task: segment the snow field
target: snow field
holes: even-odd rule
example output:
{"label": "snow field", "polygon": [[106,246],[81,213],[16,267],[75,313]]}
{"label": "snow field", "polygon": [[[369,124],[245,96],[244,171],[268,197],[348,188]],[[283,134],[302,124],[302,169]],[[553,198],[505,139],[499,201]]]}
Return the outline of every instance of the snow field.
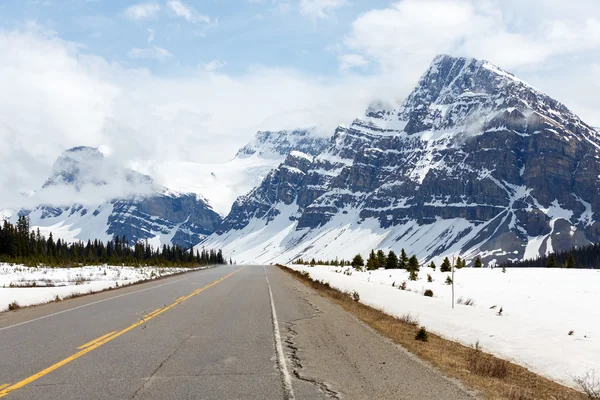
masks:
{"label": "snow field", "polygon": [[64,298],[78,294],[86,294],[101,291],[109,288],[120,287],[177,273],[194,270],[189,268],[134,267],[112,266],[90,266],[71,268],[28,267],[20,265],[12,265],[0,263],[0,312],[7,310],[9,304],[16,301],[19,306],[27,306],[54,301],[57,297]]}
{"label": "snow field", "polygon": [[[397,317],[410,314],[430,331],[468,346],[479,342],[484,351],[523,366],[534,372],[563,384],[574,387],[573,377],[584,375],[589,368],[600,373],[600,276],[600,270],[532,269],[510,268],[504,273],[499,269],[479,269],[467,268],[455,271],[455,299],[473,299],[474,306],[456,304],[453,311],[451,303],[451,286],[444,283],[450,274],[422,266],[417,281],[409,281],[407,270],[380,270],[368,272],[358,272],[349,267],[336,267],[291,265],[293,269],[309,272],[312,279],[325,281],[341,291],[357,291],[362,302]],[[422,295],[427,288],[434,292],[433,299]],[[402,282],[406,282],[407,291],[398,289]],[[347,276],[342,272],[349,269],[353,275]],[[427,274],[432,276],[433,282],[427,283]],[[502,307],[502,316],[497,315]]]}

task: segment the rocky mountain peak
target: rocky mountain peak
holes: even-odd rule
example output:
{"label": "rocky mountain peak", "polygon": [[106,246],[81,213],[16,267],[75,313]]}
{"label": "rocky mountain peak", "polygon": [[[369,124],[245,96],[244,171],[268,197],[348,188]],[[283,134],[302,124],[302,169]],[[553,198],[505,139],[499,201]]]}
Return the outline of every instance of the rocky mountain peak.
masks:
{"label": "rocky mountain peak", "polygon": [[274,131],[261,131],[257,132],[253,140],[245,146],[240,149],[236,155],[239,158],[249,157],[255,155],[262,158],[271,159],[285,158],[291,151],[297,150],[314,156],[322,151],[328,142],[327,138],[316,136],[314,127],[305,129],[298,129]]}
{"label": "rocky mountain peak", "polygon": [[[508,260],[531,258],[550,252],[600,241],[600,135],[562,104],[506,71],[486,61],[441,55],[435,58],[401,107],[392,110],[374,102],[364,117],[337,128],[328,146],[310,162],[291,157],[265,178],[260,186],[237,201],[221,227],[222,234],[210,237],[208,243],[236,252],[241,261],[288,261],[295,258],[350,258],[357,252],[367,253],[372,248],[400,250],[405,247],[425,261],[448,255],[459,255],[468,259],[477,256],[491,264]],[[274,238],[266,243],[262,239],[267,236]]]}
{"label": "rocky mountain peak", "polygon": [[118,181],[119,184],[143,185],[152,185],[152,180],[149,176],[141,174],[130,169],[126,168],[103,154],[98,148],[85,146],[77,146],[64,151],[55,162],[52,169],[52,174],[44,184],[43,188],[59,185],[68,185],[74,187],[79,191],[84,185],[99,186],[104,186]]}

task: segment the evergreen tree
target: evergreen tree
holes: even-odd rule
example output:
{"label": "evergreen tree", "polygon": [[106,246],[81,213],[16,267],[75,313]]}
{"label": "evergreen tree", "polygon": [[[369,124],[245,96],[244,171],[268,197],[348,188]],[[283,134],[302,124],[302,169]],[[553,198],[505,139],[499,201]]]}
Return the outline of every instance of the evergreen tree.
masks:
{"label": "evergreen tree", "polygon": [[359,254],[357,254],[353,259],[351,264],[354,269],[361,270],[364,265],[364,261],[361,255]]}
{"label": "evergreen tree", "polygon": [[417,258],[416,255],[412,255],[408,262],[408,271],[413,272],[418,272],[420,269],[419,263]]}
{"label": "evergreen tree", "polygon": [[460,256],[458,256],[456,262],[456,268],[459,269],[463,268],[463,261]]}
{"label": "evergreen tree", "polygon": [[548,257],[547,266],[549,268],[555,268],[557,267],[557,263],[556,258],[553,253]]}
{"label": "evergreen tree", "polygon": [[399,268],[402,269],[407,269],[408,263],[408,257],[403,247],[401,250],[401,253],[399,261]]}
{"label": "evergreen tree", "polygon": [[390,250],[387,257],[385,268],[388,269],[394,269],[398,268],[398,258],[396,254],[391,250]]}
{"label": "evergreen tree", "polygon": [[442,264],[441,263],[440,271],[443,272],[450,272],[451,270],[451,265],[449,260],[448,257],[445,257]]}
{"label": "evergreen tree", "polygon": [[477,257],[474,264],[474,268],[481,268],[482,266],[482,262],[480,258],[481,257]]}
{"label": "evergreen tree", "polygon": [[378,250],[377,253],[377,268],[385,268],[387,262],[387,258],[383,250]]}
{"label": "evergreen tree", "polygon": [[378,259],[376,255],[374,250],[371,250],[371,252],[368,259],[367,258],[367,262],[366,266],[367,270],[375,270],[379,268],[378,263]]}
{"label": "evergreen tree", "polygon": [[570,253],[565,264],[566,264],[566,268],[575,268],[575,261],[574,257],[572,253]]}
{"label": "evergreen tree", "polygon": [[428,266],[434,270],[434,271],[436,270],[436,266],[434,262],[432,260]]}

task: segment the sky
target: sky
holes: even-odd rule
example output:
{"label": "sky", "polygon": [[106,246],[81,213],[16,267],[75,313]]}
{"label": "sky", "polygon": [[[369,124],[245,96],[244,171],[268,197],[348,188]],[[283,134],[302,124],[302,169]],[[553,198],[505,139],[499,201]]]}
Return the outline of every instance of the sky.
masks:
{"label": "sky", "polygon": [[119,0],[2,0],[0,8],[0,206],[18,202],[20,194],[40,187],[49,175],[52,164],[64,149],[80,145],[107,146],[115,159],[216,163],[228,161],[258,130],[318,126],[320,135],[330,135],[337,124],[349,123],[375,101],[396,105],[404,99],[437,53],[486,59],[502,67],[567,105],[590,124],[600,127],[600,2],[596,0],[309,0],[154,0],[140,2]]}

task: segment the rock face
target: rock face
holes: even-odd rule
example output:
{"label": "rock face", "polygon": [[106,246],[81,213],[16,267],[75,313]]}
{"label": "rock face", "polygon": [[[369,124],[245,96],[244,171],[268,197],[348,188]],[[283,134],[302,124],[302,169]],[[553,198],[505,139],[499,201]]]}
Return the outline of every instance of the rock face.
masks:
{"label": "rock face", "polygon": [[[66,204],[62,206],[53,206],[41,205],[31,210],[21,210],[13,215],[29,215],[32,227],[39,227],[44,231],[52,231],[55,236],[69,241],[94,239],[107,240],[112,239],[115,235],[124,236],[131,242],[149,240],[153,245],[176,244],[188,247],[199,242],[214,231],[221,222],[221,217],[202,199],[193,194],[174,192],[155,185],[150,177],[113,163],[95,148],[85,147],[77,147],[64,152],[54,164],[52,175],[37,194],[45,204],[51,197],[53,204]],[[67,204],[72,198],[82,204]]]}
{"label": "rock face", "polygon": [[540,254],[595,242],[600,239],[600,134],[582,121],[562,104],[537,90],[502,69],[484,61],[442,55],[436,58],[399,109],[369,108],[364,117],[336,130],[326,149],[318,155],[293,153],[254,190],[236,201],[217,233],[208,238],[206,243],[222,246],[239,261],[288,261],[300,256],[321,258],[346,257],[375,248],[398,250],[404,248],[424,261],[447,255],[458,255],[471,259],[478,255],[489,263],[534,257]]}
{"label": "rock face", "polygon": [[254,140],[239,150],[235,157],[248,157],[254,155],[268,159],[272,158],[279,159],[286,156],[292,151],[300,151],[312,155],[316,155],[322,152],[328,143],[328,139],[316,136],[313,128],[307,129],[299,129],[275,131],[259,131],[255,136]]}

